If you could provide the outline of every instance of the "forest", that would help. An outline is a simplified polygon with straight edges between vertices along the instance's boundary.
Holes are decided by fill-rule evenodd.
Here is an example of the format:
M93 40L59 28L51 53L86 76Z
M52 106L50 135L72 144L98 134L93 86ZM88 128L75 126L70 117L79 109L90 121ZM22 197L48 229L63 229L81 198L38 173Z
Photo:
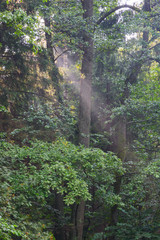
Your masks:
M0 7L0 240L148 240L160 240L160 0L142 0L135 4L126 3L116 0L0 0Z

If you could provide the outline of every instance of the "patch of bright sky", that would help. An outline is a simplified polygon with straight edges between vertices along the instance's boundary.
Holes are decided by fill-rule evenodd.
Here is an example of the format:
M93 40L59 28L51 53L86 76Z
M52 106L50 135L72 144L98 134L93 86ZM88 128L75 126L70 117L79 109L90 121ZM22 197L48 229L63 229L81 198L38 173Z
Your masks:
M138 5L143 2L141 1L143 0L119 0L119 3L122 4L134 5Z
M142 0L119 0L118 3L119 1L119 5L125 4L129 5L133 5L131 6L136 5L140 5L142 2ZM130 40L128 39L136 38L137 36L137 34L135 33L131 34L126 34L126 41ZM121 11L123 11L122 9Z

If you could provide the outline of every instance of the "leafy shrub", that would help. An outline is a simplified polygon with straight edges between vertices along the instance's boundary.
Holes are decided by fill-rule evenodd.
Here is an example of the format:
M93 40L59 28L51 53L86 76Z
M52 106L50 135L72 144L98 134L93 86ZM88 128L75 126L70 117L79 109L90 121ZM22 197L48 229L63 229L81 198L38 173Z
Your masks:
M55 206L55 194L59 194L63 197L63 201L66 207L78 203L83 200L91 200L92 196L90 189L94 186L96 190L95 195L98 198L112 204L120 200L113 195L110 186L115 180L115 174L123 174L124 170L121 162L116 156L111 153L105 153L99 149L87 149L82 146L76 146L63 139L59 139L54 144L41 141L30 142L28 146L21 147L4 141L0 142L0 152L1 150L0 162L2 167L0 171L0 179L1 183L0 190L1 197L0 204L2 215L11 225L17 225L19 230L23 233L22 239L48 239L51 233L49 229L55 229L55 225L57 210Z

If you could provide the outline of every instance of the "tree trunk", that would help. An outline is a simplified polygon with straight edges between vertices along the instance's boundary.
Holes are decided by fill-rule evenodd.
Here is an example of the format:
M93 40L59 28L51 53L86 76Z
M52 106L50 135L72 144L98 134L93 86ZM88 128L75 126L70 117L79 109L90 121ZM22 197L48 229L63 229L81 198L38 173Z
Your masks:
M55 89L55 93L57 97L58 102L62 103L62 97L60 85L59 81L61 77L59 73L58 67L56 66L55 61L54 53L52 43L52 38L51 33L49 33L45 32L46 43L48 55L50 59L51 64L50 75L51 80ZM51 26L50 20L48 16L45 16L44 18L44 22L46 27L50 28L50 24ZM46 2L47 7L49 7L50 2Z
M93 0L85 0L81 2L83 7L84 13L83 17L85 21L86 20L87 25L91 27L90 32L90 33L84 31L83 33L83 37L84 45L83 50L84 50L82 62L81 77L80 99L79 120L79 143L84 145L85 147L89 147L90 137L90 132L91 112L91 98L92 78L93 58L93 41L92 30L93 4Z
M114 151L117 155L122 161L123 162L125 161L126 151L126 121L121 116L118 120L117 125L115 130L116 134L115 139L115 147ZM136 82L137 80L138 75L141 70L143 62L138 62L140 63L135 63L131 73L126 79L125 84L124 91L121 102L123 105L125 101L129 96L129 94L128 83L132 84ZM117 225L118 217L118 206L114 205L111 209L110 225L113 226ZM140 55L144 54L147 47L148 39L149 39L149 35L148 31L144 30L143 33L143 39L142 50L140 54ZM115 181L114 188L115 194L119 194L121 189L122 176L117 176L116 179L116 183ZM143 11L147 12L151 11L150 4L150 0L144 0ZM115 236L114 235L109 238L109 240L115 240ZM144 24L144 28L146 27Z
M93 23L92 19L93 15L93 0L84 0L82 1L82 5L84 12L83 17L86 22L87 26L91 27L89 32L84 31L83 34L84 47L83 48L84 51L82 60L81 79L80 99L79 118L79 144L81 144L85 146L85 147L89 147L90 139L90 133L91 111L91 96L92 80L93 58L93 38L92 34L93 30ZM76 240L82 240L83 238L84 213L85 211L85 202L81 201L79 205L77 206L76 223Z
M55 234L55 238L58 240L65 240L65 232L63 224L64 213L64 209L63 196L60 194L56 193L55 196L55 206L58 211L56 218L57 220L56 225L57 223Z
M114 151L116 154L121 160L123 162L125 161L126 153L126 122L125 118L121 117L118 119L117 119L115 131L114 147ZM116 226L118 219L118 205L114 205L111 209L110 222L110 226ZM116 180L114 184L114 190L115 194L119 195L121 188L122 176L117 175L116 178ZM115 236L113 234L110 238L109 236L109 240L115 240Z
M76 215L77 211L77 204L75 203L72 207L71 223L70 234L69 235L69 239L67 240L75 240L76 238L76 217L77 213Z
M149 39L149 32L145 30L143 32L143 47L142 45L143 49L145 49ZM150 0L144 0L143 11L146 12L150 12L151 10L150 4ZM144 28L147 26L145 23Z
M85 205L85 201L81 201L81 202L77 207L76 223L76 234L77 236L76 240L82 240L83 238L83 231L84 221Z

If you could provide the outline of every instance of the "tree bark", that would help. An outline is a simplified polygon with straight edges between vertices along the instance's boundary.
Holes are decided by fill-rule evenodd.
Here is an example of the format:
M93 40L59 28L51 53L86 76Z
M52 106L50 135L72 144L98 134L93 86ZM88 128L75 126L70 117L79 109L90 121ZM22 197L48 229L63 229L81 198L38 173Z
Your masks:
M77 213L76 215L77 211L76 212L77 208L77 204L75 203L72 207L71 222L71 226L69 236L69 240L75 240L76 238L76 217Z
M76 233L77 237L76 240L82 240L83 238L83 231L84 221L85 205L85 201L81 201L79 205L78 203L77 209L76 224Z
M93 21L92 23L93 11L93 0L85 0L81 2L83 7L84 12L83 17L87 24L91 28L89 32L84 31L83 34L83 39L84 43L83 52L84 50L82 61L81 77L80 98L79 119L79 143L84 145L85 147L89 147L90 137L90 132L91 112L91 98L92 78L93 58L93 41L92 30Z
M55 234L55 238L58 240L65 240L65 232L64 227L62 222L64 217L64 209L63 196L60 194L56 193L55 196L55 206L58 211L57 218L56 216L57 220L57 224Z
M61 77L60 76L58 68L55 63L55 59L54 54L52 43L52 38L51 33L49 33L45 32L46 43L48 55L50 59L51 64L50 77L53 83L53 85L55 89L55 93L57 97L57 99L61 104L62 102L62 96L61 92L60 83L59 81ZM50 28L51 24L49 17L50 16L44 16L44 19L45 27ZM50 1L46 2L47 7L51 6L50 5Z
M120 119L117 119L115 130L114 145L114 151L116 154L121 160L123 162L125 161L126 153L126 122L125 118L121 117L118 118ZM110 220L110 226L116 226L118 219L118 205L114 205L111 209ZM116 180L114 184L114 193L118 195L120 193L121 189L122 176L117 175L116 178ZM115 240L115 236L113 234L110 238L109 236L109 240Z
M85 146L85 147L89 147L90 139L90 134L91 112L91 96L92 80L93 58L93 21L92 22L93 14L93 0L83 0L82 2L82 6L84 11L83 18L86 22L87 26L91 27L89 32L84 31L83 34L83 43L84 41L83 51L84 51L82 60L81 79L80 97L79 118L79 144L81 144ZM85 214L85 201L82 200L77 206L76 223L76 240L82 240L83 238L84 212Z
M126 134L126 121L124 118L120 117L117 122L117 125L115 130L116 134L115 139L115 147L114 151L117 155L122 161L123 162L125 161L126 153L126 147L127 143ZM121 102L123 105L125 101L129 96L128 83L132 84L136 82L137 80L138 75L141 70L143 62L141 60L139 63L135 63L131 73L126 78L123 96ZM118 219L118 207L119 206L115 205L111 208L111 212L110 225L112 226L116 226ZM143 33L143 39L142 50L140 54L140 55L145 54L145 52L147 45L149 37L149 35L148 31L144 30ZM121 188L122 176L116 176L116 181L114 185L114 190L116 194L120 194ZM143 11L147 12L151 11L150 4L150 0L144 0ZM109 240L114 240L116 239L114 235L109 238ZM144 24L144 28L146 27Z

